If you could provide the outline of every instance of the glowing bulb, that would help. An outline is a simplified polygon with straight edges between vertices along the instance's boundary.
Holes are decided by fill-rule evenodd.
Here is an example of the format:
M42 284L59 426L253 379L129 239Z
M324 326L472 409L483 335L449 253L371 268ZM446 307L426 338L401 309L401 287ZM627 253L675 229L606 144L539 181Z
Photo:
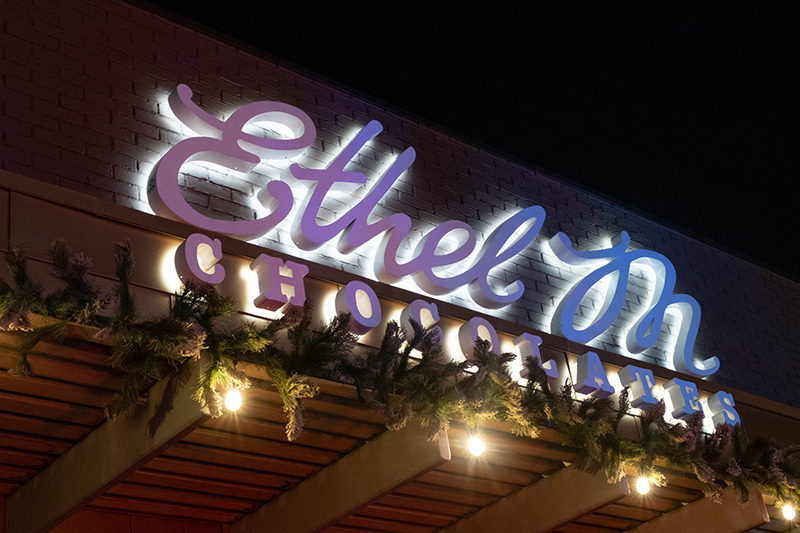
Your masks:
M636 483L636 488L639 493L643 495L649 492L651 487L649 481L647 477L639 477Z
M242 403L242 396L239 390L236 389L232 389L227 392L225 399L225 407L230 411L237 411L241 407Z
M470 453L474 456L480 456L483 452L485 448L482 440L478 437L472 437L469 441L468 446Z
M784 505L782 509L783 515L785 519L790 521L795 519L796 515L796 511L795 510L791 505L787 504L785 505Z

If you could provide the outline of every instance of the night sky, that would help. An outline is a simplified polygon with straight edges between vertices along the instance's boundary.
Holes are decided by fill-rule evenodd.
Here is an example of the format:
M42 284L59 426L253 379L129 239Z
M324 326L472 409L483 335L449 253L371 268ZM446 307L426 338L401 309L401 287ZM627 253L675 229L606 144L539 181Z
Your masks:
M792 3L583 3L555 1L519 10L503 7L501 2L472 3L365 1L299 2L162 0L156 4L348 87L506 154L558 174L718 244L800 278L800 213L797 187L800 110L798 95L800 56L800 9Z

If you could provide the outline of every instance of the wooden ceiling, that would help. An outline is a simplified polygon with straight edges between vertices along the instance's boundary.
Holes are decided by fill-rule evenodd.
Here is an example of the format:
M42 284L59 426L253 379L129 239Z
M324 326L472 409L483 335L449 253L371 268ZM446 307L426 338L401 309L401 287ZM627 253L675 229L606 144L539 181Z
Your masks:
M554 531L563 533L660 532L797 531L765 497L755 493L746 507L739 504L735 494L726 494L722 504L706 500L696 479L682 473L668 473L669 484L642 497L623 482L617 486L568 466L574 453L559 443L559 435L546 431L537 439L515 437L499 422L481 430L488 449L477 459L465 448L469 432L463 427L452 427L447 438L431 444L417 425L395 432L386 431L382 417L359 404L352 386L320 381L321 394L306 403L305 432L294 442L286 441L282 405L278 392L250 388L241 409L217 419L208 418L191 398L189 385L179 391L174 409L152 438L146 424L165 383L152 387L148 404L138 415L106 422L102 408L122 386L121 375L107 364L107 347L92 340L93 330L74 326L61 343L41 343L29 358L36 377L16 377L0 371L0 493L5 499L5 533L51 530L82 507L153 516L183 518L222 524L224 531L408 532ZM18 333L0 333L0 369L12 367Z

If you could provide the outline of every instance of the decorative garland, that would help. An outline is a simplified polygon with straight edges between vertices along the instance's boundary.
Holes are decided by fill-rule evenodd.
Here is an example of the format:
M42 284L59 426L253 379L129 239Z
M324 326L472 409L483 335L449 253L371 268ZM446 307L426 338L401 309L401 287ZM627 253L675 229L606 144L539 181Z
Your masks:
M607 399L576 400L569 383L555 394L549 387L545 373L533 358L524 361L530 377L523 388L513 381L507 365L516 355L491 353L489 342L478 339L473 361L455 363L446 359L437 329L424 329L413 322L413 339L408 342L397 322L389 322L378 351L356 354L357 336L349 329L349 315L339 315L320 328L312 325L310 304L291 310L278 320L226 329L224 320L238 310L235 300L219 295L213 287L187 284L173 296L168 314L148 320L137 320L135 302L128 286L135 268L129 243L115 244L117 283L111 296L104 299L88 278L91 259L72 251L60 238L50 247L51 275L62 283L62 288L48 295L28 275L23 247L14 247L5 255L13 284L0 280L0 330L23 331L15 365L9 372L23 376L34 373L27 357L40 340L59 340L71 321L98 327L97 337L112 344L109 362L124 373L123 388L105 408L109 419L128 413L143 401L142 394L157 380L168 379L168 392L149 425L153 433L172 407L172 399L178 384L185 379L186 360L204 355L208 360L200 375L194 398L215 417L222 414L221 390L252 386L236 363L249 362L265 370L283 400L288 440L295 440L303 430L303 401L319 392L306 375L353 384L364 404L382 413L390 430L399 430L412 418L420 419L434 441L457 419L474 429L490 418L512 422L514 433L535 438L545 426L565 435L564 444L576 450L575 467L592 472L603 470L610 483L622 479L626 467L635 467L655 484L664 485L665 476L654 466L659 459L667 466L693 472L704 485L707 496L718 500L724 487L735 486L745 503L753 486L796 508L800 502L800 446L780 447L770 439L759 437L745 444L741 430L722 423L711 435L702 432L702 412L682 424L666 423L663 400L641 417L642 439L633 440L622 437L617 430L629 408L627 388L622 391L617 405ZM33 329L30 313L53 317L59 321ZM98 314L103 309L115 310L110 318Z

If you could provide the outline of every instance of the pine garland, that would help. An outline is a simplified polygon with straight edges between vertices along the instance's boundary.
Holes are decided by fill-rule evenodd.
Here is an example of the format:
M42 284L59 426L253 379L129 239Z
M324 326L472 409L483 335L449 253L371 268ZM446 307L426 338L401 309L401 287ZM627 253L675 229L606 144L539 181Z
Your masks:
M479 427L484 420L493 419L514 422L513 433L524 436L537 437L540 431L539 425L531 418L525 416L522 404L522 392L511 376L508 364L516 358L515 354L509 353L497 354L491 351L491 343L486 340L478 339L474 350L472 363L477 369L474 373L458 381L454 388L462 395L459 413L469 427Z
M471 361L453 362L444 357L439 329L424 329L412 322L413 335L409 342L397 322L388 323L380 348L364 354L349 327L350 316L341 314L322 326L312 324L310 304L292 310L277 320L228 328L226 319L239 309L235 301L219 295L213 287L187 284L173 296L167 314L139 321L129 284L136 268L129 242L115 244L117 282L112 295L104 299L89 280L90 258L72 252L60 239L48 251L52 276L62 284L53 294L43 295L42 286L29 277L23 248L15 245L5 256L12 283L0 279L0 330L22 332L16 363L10 372L30 375L34 371L26 357L42 339L56 340L64 336L70 321L100 327L97 336L111 343L110 363L124 373L123 388L106 408L108 418L123 415L142 403L142 396L155 381L168 379L165 395L148 427L153 434L172 408L173 395L188 377L186 360L203 356L207 362L202 369L193 397L214 416L222 415L222 389L273 386L283 399L287 438L294 441L303 430L303 400L314 397L318 390L307 377L330 379L354 385L362 402L384 415L388 429L399 430L415 417L429 430L429 439L439 438L456 419L474 428L491 419L510 421L516 434L535 438L544 426L564 434L564 444L576 451L574 466L589 471L603 471L611 483L619 480L628 468L635 468L654 483L662 485L667 481L657 464L693 472L704 485L707 496L718 499L725 487L735 486L745 502L754 485L783 503L800 504L800 446L780 447L772 440L758 437L745 444L740 428L722 424L709 436L702 431L702 412L682 424L667 424L663 400L640 417L641 439L631 440L620 436L619 426L629 409L628 390L624 388L616 405L608 399L576 400L570 383L554 393L537 361L529 357L524 363L530 375L524 388L515 384L507 366L515 355L492 353L489 342L478 339ZM271 382L251 381L236 366L241 362L253 363L266 371ZM29 316L31 312L56 318L57 322L33 329ZM108 304L116 308L111 318L100 317L99 311Z
M98 326L97 314L103 306L98 289L89 281L88 272L92 265L91 259L79 253L73 253L63 239L57 239L50 247L47 254L52 264L51 275L62 283L62 287L55 292L43 297L41 285L33 281L27 274L27 262L22 247L12 246L6 256L6 261L14 283L13 287L0 279L0 329L25 331L19 347L18 356L11 372L18 375L31 375L32 370L27 357L39 342L45 340L57 341L63 336L70 322ZM29 317L30 312L56 318L59 322L36 328L32 327Z
M379 349L365 357L360 356L343 360L338 364L339 380L356 386L360 399L372 408L382 413L390 430L398 430L405 426L409 418L417 411L420 415L423 426L430 427L432 438L436 438L446 430L455 414L454 398L440 390L440 382L459 373L459 364L443 364L443 355L437 329L424 330L416 323L412 322L414 334L411 343L406 343L402 329L394 320L388 324ZM419 360L413 360L412 353L416 346L419 350ZM430 404L430 408L424 409L425 404Z
M62 288L44 298L44 305L50 315L63 320L94 326L99 324L98 312L105 306L98 289L88 278L89 270L93 265L91 258L81 253L74 253L63 239L57 239L50 247L47 254L52 264L51 269L51 275L56 279L62 282Z
M318 389L304 376L314 376L331 379L335 363L349 357L356 345L357 337L349 328L349 315L340 315L333 318L330 323L318 329L311 328L311 305L308 301L303 307L293 309L281 319L273 322L267 328L272 339L281 330L286 330L289 349L283 349L273 341L264 345L263 349L251 351L245 355L247 361L253 363L266 371L280 395L284 404L283 409L287 420L286 429L287 439L293 441L301 434L304 425L302 400L317 395Z

